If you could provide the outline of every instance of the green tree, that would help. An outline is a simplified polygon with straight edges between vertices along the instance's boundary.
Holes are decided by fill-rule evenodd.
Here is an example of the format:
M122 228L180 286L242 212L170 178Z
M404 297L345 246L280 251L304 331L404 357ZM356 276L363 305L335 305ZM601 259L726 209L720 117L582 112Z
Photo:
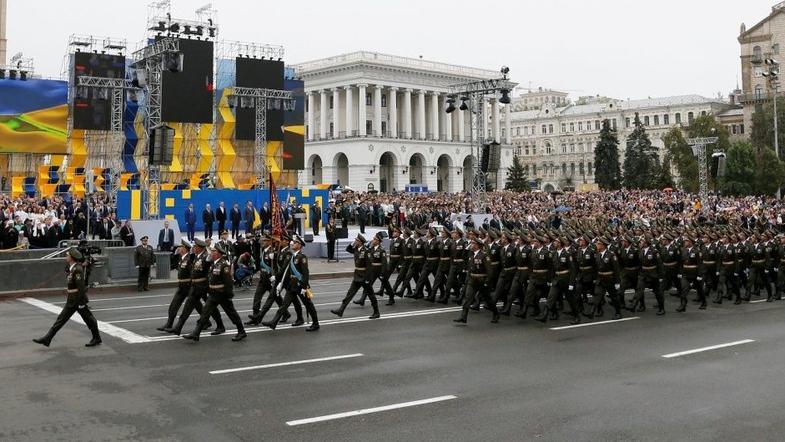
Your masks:
M764 105L762 109L753 113L752 118L752 128L750 136L750 140L753 146L757 148L767 147L774 148L774 114L773 103L770 102ZM778 121L779 142L785 142L785 98L781 97L777 99L778 113L777 117ZM785 158L785 153L780 148L780 159Z
M625 152L623 182L625 187L639 189L649 189L656 188L658 183L657 176L657 172L659 169L659 158L643 125L640 120L638 113L636 113L634 121L634 129L627 139Z
M600 134L600 138L595 149L595 157L594 161L595 173L595 181L601 189L608 190L615 190L621 188L621 175L618 146L619 142L616 131L612 129L608 119L604 120Z
M507 181L504 189L519 192L527 191L531 190L528 179L525 172L518 155L514 155L512 164L507 171Z
M785 167L782 162L778 160L773 150L766 147L758 149L756 153L756 161L755 178L753 190L758 195L771 195L775 194L785 181Z
M664 161L670 162L677 170L679 177L679 187L689 192L698 192L698 164L696 159L692 152L691 148L687 143L681 128L675 127L662 137L666 152Z
M675 185L673 177L671 173L671 164L669 159L665 158L662 163L658 172L658 179L657 188L663 189L664 188L671 187L671 189Z
M750 142L737 142L732 145L726 153L726 175L721 187L722 193L733 195L749 195L753 193L753 184L755 180L756 170L756 159L755 150Z

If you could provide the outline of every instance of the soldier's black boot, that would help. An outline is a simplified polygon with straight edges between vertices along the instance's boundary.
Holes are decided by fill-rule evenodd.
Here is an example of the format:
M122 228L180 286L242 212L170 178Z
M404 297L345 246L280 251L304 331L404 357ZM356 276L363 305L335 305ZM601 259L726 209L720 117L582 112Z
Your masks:
M525 319L527 318L529 306L525 306L519 310L520 311L513 316L523 319Z
M591 320L594 319L595 315L596 307L593 303L591 307L588 312L587 314L585 311L582 313L584 317Z
M576 312L573 315L573 317L570 322L571 325L576 325L581 323L580 314Z
M380 312L378 306L378 304L374 302L373 305L373 312L369 319L376 319L380 318Z
M344 311L347 305L348 304L342 303L340 307L339 308L330 310L330 312L334 314L339 317L339 318L343 316Z
M465 312L463 310L459 318L453 320L453 322L465 324L467 323L467 316Z
M686 311L687 302L686 298L682 298L680 303L680 307L676 309L676 312L682 313Z
M493 323L495 324L499 322L500 314L498 310L494 310L493 313L491 323Z
M535 318L535 320L540 322L543 323L547 323L550 312L549 313L549 308L546 308L540 315Z
M242 340L246 338L247 334L242 326L241 322L240 324L237 324L238 328L236 335L232 338L232 341L237 342Z
M352 303L362 306L366 305L365 304L366 296L364 292L363 295L362 294L359 300L352 301L354 302Z
M273 330L275 330L280 320L282 315L278 312L276 312L276 313L272 319L273 320L267 321L263 321L261 324L266 327L270 328Z
M388 302L384 305L390 306L395 304L395 296L393 292L392 294L390 294Z
M615 311L612 319L614 320L618 320L622 318L621 309L622 308L618 305L616 305L615 307L614 305Z
M99 331L97 322L93 316L92 320L87 323L92 335L92 339L84 346L88 347L93 347L101 344L102 340Z
M181 336L185 339L199 342L198 341L200 340L200 336L202 329L201 321L197 322L196 327L190 334Z
M43 345L46 347L50 346L53 335L51 328L48 333L42 337L33 339L33 342Z

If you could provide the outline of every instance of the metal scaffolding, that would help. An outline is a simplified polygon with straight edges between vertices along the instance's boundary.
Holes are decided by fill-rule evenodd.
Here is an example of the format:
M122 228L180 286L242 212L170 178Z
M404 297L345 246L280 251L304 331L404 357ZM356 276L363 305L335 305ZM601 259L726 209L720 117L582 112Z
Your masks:
M485 211L487 200L486 196L487 186L487 173L481 170L481 155L483 147L487 142L483 128L487 118L485 111L486 100L502 95L511 93L517 84L506 78L506 71L503 78L473 81L449 86L449 97L453 100L458 99L462 101L461 109L465 105L471 113L470 123L471 123L470 135L471 153L473 157L474 177L472 184L472 200L477 213Z
M270 170L267 155L267 109L280 109L289 110L294 109L295 103L294 95L291 91L259 88L234 87L229 96L238 106L246 108L254 107L255 111L255 132L254 155L254 172L256 179L256 185L258 189L264 188Z
M706 150L706 146L715 143L720 139L717 137L705 137L703 138L688 138L686 141L691 147L694 154L697 158L699 170L699 190L701 201L705 201L708 194L708 168Z

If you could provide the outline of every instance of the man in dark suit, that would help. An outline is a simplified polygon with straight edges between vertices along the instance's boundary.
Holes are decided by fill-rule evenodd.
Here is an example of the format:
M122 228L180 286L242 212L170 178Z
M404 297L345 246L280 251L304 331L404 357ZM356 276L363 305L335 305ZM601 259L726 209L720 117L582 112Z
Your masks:
M109 219L108 215L104 217L97 227L99 239L104 240L112 240L112 230L114 227L114 223Z
M252 201L248 201L245 209L243 218L246 224L245 233L250 233L253 231L253 227L255 216L255 212Z
M189 204L187 208L184 213L184 220L186 224L187 230L187 238L189 241L193 241L195 233L195 228L196 218L195 213L193 208L193 204Z
M327 244L328 258L328 262L333 261L335 257L334 255L336 238L336 234L335 217L330 217L327 225L325 229L326 231Z
M364 202L358 206L357 211L357 218L361 234L365 234L365 230L368 213L368 209Z
M215 218L218 222L218 231L222 233L225 229L225 225L227 217L227 212L223 201L220 201L218 207L215 212Z
M215 216L210 206L210 204L206 204L202 214L203 223L204 225L205 239L212 238L213 229L213 225L215 218Z
M135 237L134 232L132 228L130 220L126 220L124 225L120 231L120 235L121 239L126 247L135 246Z
M271 211L269 207L267 202L265 202L261 210L260 214L260 218L262 225L264 229L267 229L271 221Z
M169 222L165 220L164 224L164 228L159 231L158 240L158 244L157 246L159 251L170 252L174 243L174 231L169 226Z
M311 215L310 213L312 227L314 236L319 236L319 230L320 224L322 217L322 209L318 202L315 202L313 206L310 207Z
M239 232L239 228L241 221L242 215L238 204L234 203L230 214L231 228L232 239L234 239L238 236Z

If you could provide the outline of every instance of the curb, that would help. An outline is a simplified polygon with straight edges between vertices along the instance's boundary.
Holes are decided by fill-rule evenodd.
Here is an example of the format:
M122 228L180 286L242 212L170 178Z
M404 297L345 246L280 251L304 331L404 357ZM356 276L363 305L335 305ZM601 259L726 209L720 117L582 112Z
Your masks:
M31 296L44 297L63 296L64 288L47 288L41 289L0 292L0 302ZM111 293L117 290L136 289L136 282L127 282L129 283L108 284L95 287L89 289L89 294L98 294ZM352 277L354 271L344 271L342 272L322 273L310 274L310 280L325 280ZM171 281L160 281L152 280L150 284L150 289L156 289L177 288L177 282Z

